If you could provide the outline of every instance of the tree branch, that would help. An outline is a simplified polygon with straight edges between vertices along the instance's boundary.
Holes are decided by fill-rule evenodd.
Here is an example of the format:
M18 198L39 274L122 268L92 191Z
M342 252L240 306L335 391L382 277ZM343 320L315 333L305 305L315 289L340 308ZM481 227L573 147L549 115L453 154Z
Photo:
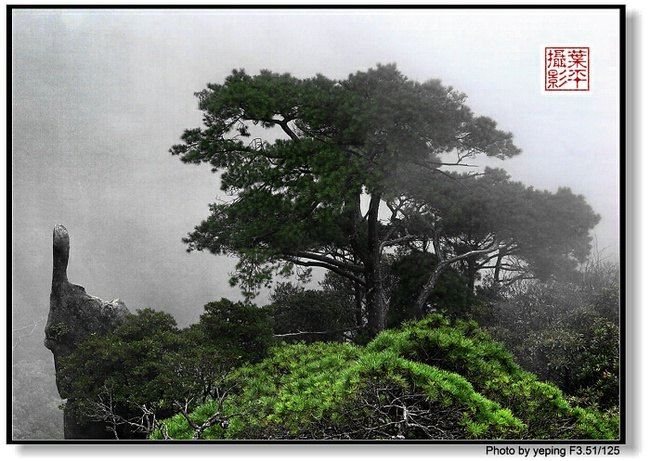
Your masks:
M297 265L308 267L321 267L327 269L360 285L365 285L364 281L358 277L337 267L326 263L315 261L302 261L291 256L287 255L283 258L287 260L287 261Z
M382 242L380 245L380 251L386 246L391 246L400 243L409 242L417 239L418 237L419 236L410 235L406 235L404 236Z
M326 263L330 265L338 267L338 268L355 272L362 273L365 269L360 265L334 259L321 254L308 251L295 251L293 252L286 252L285 255L295 257L315 260Z
M355 331L363 328L359 326L350 327L341 329L321 331L300 331L288 333L278 334L272 335L275 337L291 337L311 334L318 335L323 335L337 333L342 333L351 331Z
M440 261L438 265L442 265L447 266L451 264L460 260L468 258L473 256L491 252L497 250L499 247L492 246L488 248L473 250L451 258L446 260Z
M419 293L416 303L416 306L423 314L426 301L433 291L436 285L438 279L444 270L446 268L455 262L477 255L490 252L498 249L500 247L492 245L487 248L470 251L445 260L441 260L441 255L438 256L439 260L433 272ZM439 250L436 244L436 252L440 251ZM434 245L436 240L434 238Z
M285 119L281 120L277 120L273 119L274 122L278 124L287 135L294 141L298 141L300 140L299 136L297 136L289 126L288 123L290 120Z

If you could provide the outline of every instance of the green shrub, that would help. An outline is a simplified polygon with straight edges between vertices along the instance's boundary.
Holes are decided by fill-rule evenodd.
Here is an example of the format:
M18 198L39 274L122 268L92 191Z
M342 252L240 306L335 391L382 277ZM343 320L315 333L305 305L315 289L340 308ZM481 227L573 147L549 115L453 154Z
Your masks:
M523 368L536 374L540 379L553 382L567 395L573 398L582 405L615 412L619 404L619 348L620 344L618 272L615 267L602 264L589 267L576 282L533 282L495 303L492 315L481 320L495 338L503 342Z
M273 332L269 317L263 310L253 305L240 302L235 302L222 298L221 300L209 303L204 306L205 311L200 318L199 325L212 345L222 353L227 355L234 360L240 363L259 360L265 356L268 348L273 344Z
M273 331L277 334L284 334L298 332L319 332L321 333L304 334L284 338L286 342L292 342L341 341L346 339L346 329L353 330L357 327L354 309L350 304L349 298L344 291L324 290L307 290L302 287L286 283L279 284L272 296L272 303L265 308L273 320Z
M404 359L389 352L371 353L350 344L316 343L310 345L298 344L276 348L270 357L258 364L241 368L231 379L237 388L224 407L224 415L230 414L227 427L216 425L204 432L204 438L249 439L332 439L437 438L441 439L502 438L520 434L525 426L508 411L476 393L468 382L456 374ZM170 438L191 438L194 432L181 414L165 421ZM216 410L215 402L197 407L190 417L199 424L208 419ZM402 409L407 410L411 416L405 423ZM161 431L156 431L152 437L162 438Z
M218 383L230 370L247 362L262 359L273 340L269 322L260 309L223 299L206 305L199 323L180 330L171 314L144 309L128 315L123 324L107 335L92 335L65 359L60 373L69 389L70 407L81 421L90 419L104 422L117 436L130 438L147 435L156 419L169 417L176 413L180 405L190 401L195 405L217 397Z
M458 374L466 378L478 392L512 411L514 415L527 424L526 439L590 439L613 438L618 434L612 431L609 419L596 413L571 406L556 386L538 381L535 375L525 371L515 363L512 355L500 344L491 340L488 334L478 328L478 323L471 321L457 321L453 323L439 315L432 315L420 322L406 324L403 329L383 332L367 346L372 351L391 351L400 356L411 360L432 365Z
M536 332L531 332L515 349L522 367L537 371L542 379L551 381L569 392L583 405L593 405L600 408L609 409L617 407L619 403L618 359L619 355L619 329L617 325L603 318L587 318L580 332L561 326Z
M231 394L221 402L209 402L196 408L188 416L178 415L163 422L170 438L198 437L186 419L199 426L217 414L221 423L213 425L198 435L209 439L380 439L400 438L423 439L610 439L616 436L616 415L607 416L570 405L555 386L537 381L533 375L522 370L502 346L494 341L473 322L451 322L438 315L432 315L421 321L407 324L402 329L383 332L365 348L349 344L323 343L285 345L274 348L264 361L238 369L230 379ZM152 433L152 438L164 438L160 430Z

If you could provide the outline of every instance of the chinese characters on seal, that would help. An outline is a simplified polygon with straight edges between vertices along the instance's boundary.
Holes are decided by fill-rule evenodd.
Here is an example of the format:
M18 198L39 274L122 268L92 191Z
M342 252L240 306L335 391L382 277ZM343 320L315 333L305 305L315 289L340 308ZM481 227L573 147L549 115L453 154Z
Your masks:
M545 91L589 91L590 87L590 52L589 47L545 47Z

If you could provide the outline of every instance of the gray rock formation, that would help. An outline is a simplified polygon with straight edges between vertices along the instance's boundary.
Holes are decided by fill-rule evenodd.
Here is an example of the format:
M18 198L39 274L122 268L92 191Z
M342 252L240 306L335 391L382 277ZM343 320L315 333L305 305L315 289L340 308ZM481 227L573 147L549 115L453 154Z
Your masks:
M69 234L63 225L55 225L53 233L53 272L49 314L45 329L45 346L52 351L54 357L57 387L61 397L65 399L69 397L66 382L69 377L61 376L61 360L73 352L78 345L92 333L103 334L113 330L122 322L129 311L123 302L118 299L108 302L87 294L82 286L69 283L67 277L67 268L69 256ZM64 416L64 430L65 438L105 438L110 436L99 423L83 423L76 421L75 417L67 408Z

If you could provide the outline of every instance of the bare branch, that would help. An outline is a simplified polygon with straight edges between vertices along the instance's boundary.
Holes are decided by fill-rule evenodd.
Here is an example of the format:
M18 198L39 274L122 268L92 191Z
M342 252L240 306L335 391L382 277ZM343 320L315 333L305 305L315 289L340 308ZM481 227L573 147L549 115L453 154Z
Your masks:
M343 333L351 331L355 331L361 329L361 326L355 326L351 327L333 330L319 331L301 331L289 333L279 334L274 334L273 337L292 337L297 336L314 334L315 335L322 335L338 333Z
M294 252L286 252L285 254L289 256L294 256L300 258L311 259L329 264L330 265L336 266L342 269L360 273L364 271L363 267L357 264L354 264L350 262L337 260L333 258L326 256L322 254L316 253L309 251L296 251Z
M381 242L380 245L380 252L385 247L395 245L400 243L411 242L418 239L419 238L418 236L410 235L407 235L393 239Z
M304 261L288 256L284 256L287 261L297 265L309 267L321 267L327 269L360 285L364 285L365 283L362 279L339 268L328 264L316 261Z

